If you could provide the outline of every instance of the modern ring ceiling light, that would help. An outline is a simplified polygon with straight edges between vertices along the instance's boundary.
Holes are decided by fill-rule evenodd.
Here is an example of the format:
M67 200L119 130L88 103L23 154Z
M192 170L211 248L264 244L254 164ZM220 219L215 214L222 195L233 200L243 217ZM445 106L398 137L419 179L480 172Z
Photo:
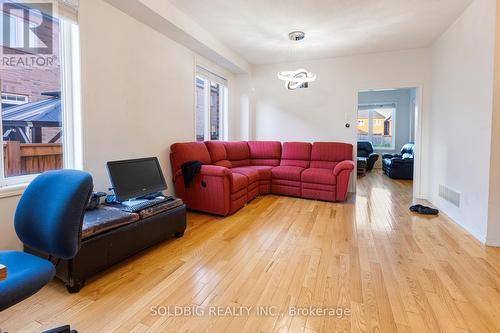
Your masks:
M283 71L278 73L277 75L279 79L285 81L285 85L287 89L292 90L303 87L307 87L309 82L312 82L316 80L316 74L311 73L304 69L299 69L297 70ZM290 40L295 42L302 41L305 37L305 33L301 31L294 31L288 34Z

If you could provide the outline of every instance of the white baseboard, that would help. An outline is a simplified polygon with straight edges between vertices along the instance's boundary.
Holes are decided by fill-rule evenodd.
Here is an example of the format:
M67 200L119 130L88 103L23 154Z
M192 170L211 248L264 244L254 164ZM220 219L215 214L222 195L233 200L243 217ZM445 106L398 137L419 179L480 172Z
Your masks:
M430 203L440 210L440 214L442 214L446 216L449 220L457 225L463 229L470 234L480 242L483 244L491 246L496 246L494 245L489 245L486 236L477 230L466 224L461 222L460 220L454 217L449 214L443 209L441 205L440 205L435 202L429 201ZM496 243L498 243L500 248L500 241Z
M486 245L492 247L499 247L500 249L500 239L487 239L486 241Z

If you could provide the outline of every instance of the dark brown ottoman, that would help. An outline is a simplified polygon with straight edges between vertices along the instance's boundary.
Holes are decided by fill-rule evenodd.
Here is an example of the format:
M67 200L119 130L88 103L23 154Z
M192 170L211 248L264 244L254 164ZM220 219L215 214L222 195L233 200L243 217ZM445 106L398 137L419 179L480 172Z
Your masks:
M85 216L82 228L82 237L81 248L74 258L68 260L55 258L51 261L57 266L56 276L66 283L67 290L71 293L76 293L82 288L87 278L98 273L127 258L145 249L173 237L183 237L186 226L186 207L180 199L175 204L165 205L161 207L157 207L136 213L128 213L114 207L100 206L96 210L87 212ZM26 246L24 251L48 259L48 255Z

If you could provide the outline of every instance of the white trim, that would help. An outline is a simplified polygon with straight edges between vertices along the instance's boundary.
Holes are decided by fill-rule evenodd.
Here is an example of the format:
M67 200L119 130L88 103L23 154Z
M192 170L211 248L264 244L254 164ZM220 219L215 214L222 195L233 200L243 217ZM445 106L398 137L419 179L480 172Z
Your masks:
M61 99L63 116L63 152L64 168L83 169L83 163L81 117L81 91L79 38L78 26L68 21L61 20L60 30L61 28L61 60L62 64L61 81Z
M200 76L199 73L198 74L201 78L205 80L204 83L204 96L203 94L204 102L204 140L206 141L210 141L211 139L210 131L211 119L210 120L211 112L211 83L210 79L203 76Z
M194 109L195 115L194 119L195 133L195 139L196 141L197 119L196 117L197 113L197 99L196 82L197 78L204 80L204 98L205 102L204 117L204 141L211 141L211 83L219 84L219 139L220 141L227 140L229 135L228 122L230 105L229 104L229 87L230 81L226 79L216 71L212 71L211 66L206 66L206 64L195 59L194 72L195 72L194 85L195 102Z
M486 244L487 246L494 247L499 247L500 249L500 239L486 239L485 245Z
M23 183L21 184L7 186L0 188L0 198L4 198L22 195L24 191L30 183Z

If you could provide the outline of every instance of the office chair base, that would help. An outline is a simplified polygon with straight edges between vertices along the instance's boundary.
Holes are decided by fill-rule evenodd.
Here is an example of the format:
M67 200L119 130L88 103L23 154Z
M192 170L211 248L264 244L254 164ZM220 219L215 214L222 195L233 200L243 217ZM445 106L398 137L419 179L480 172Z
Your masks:
M63 326L56 328L45 331L42 333L79 333L75 330L72 330L70 327L70 325L67 325Z

